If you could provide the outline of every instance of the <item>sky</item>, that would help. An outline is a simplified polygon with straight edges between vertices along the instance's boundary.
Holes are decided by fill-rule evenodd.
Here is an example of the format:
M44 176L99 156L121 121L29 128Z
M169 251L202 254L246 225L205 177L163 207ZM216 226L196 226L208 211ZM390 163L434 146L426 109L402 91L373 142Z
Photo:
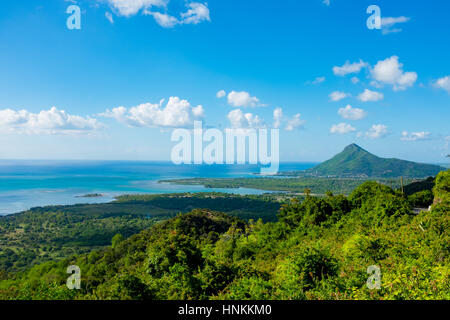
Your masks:
M304 0L255 1L251 0L211 0L207 2L186 0L28 0L24 1L3 1L0 18L0 159L169 160L172 148L171 133L175 128L192 128L194 120L201 120L207 128L278 128L280 132L280 160L300 162L323 161L338 153L348 144L356 143L376 155L432 163L447 163L450 150L450 26L448 1ZM369 29L367 21L371 15L366 9L371 5L378 5L381 14L380 29ZM68 10L75 5L80 9L80 29L76 28L76 11Z

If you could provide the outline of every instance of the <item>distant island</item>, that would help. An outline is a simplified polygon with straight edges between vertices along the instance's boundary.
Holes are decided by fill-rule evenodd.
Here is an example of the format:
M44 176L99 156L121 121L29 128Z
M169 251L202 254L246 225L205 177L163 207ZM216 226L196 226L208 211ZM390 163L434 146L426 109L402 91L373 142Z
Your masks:
M78 198L91 198L104 197L104 194L94 193L90 193L92 194L87 194L79 196L75 196Z
M342 152L336 155L332 158L308 170L302 171L303 175L307 176L322 177L348 177L371 178L394 178L398 177L419 178L426 178L431 176L435 176L441 171L445 170L445 168L437 165L419 163L392 158L381 158L367 151L356 144L351 144L345 148Z

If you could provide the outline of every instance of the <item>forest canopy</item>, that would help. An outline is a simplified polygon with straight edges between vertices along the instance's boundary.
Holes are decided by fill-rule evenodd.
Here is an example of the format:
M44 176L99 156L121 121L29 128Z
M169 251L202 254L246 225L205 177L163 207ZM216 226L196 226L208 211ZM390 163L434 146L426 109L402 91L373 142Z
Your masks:
M450 170L436 176L431 210L414 214L411 199L400 192L374 182L366 182L359 186L348 196L328 194L324 197L306 196L304 200L294 199L281 206L277 221L245 220L205 208L192 211L161 222L125 239L124 235L114 235L109 246L98 250L40 264L22 272L4 274L0 284L0 298L7 299L254 299L450 299ZM81 290L69 290L66 286L67 274L66 269L71 264L81 268ZM369 289L367 283L369 266L376 266L381 272L380 289Z

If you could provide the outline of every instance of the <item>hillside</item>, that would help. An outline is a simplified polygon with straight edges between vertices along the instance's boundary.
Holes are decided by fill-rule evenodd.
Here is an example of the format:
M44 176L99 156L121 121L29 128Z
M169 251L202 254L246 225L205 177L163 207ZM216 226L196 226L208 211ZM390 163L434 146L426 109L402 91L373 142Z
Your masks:
M354 190L349 197L328 195L323 198L309 196L302 202L295 200L282 206L276 222L246 221L210 210L196 210L160 223L128 238L114 237L111 246L58 261L49 261L21 273L0 273L0 299L106 299L205 300L210 299L291 300L368 299L385 300L450 299L450 252L447 247L450 240L449 215L450 171L439 173L433 190L435 198L432 210L413 215L406 199L399 193L386 186L373 182L366 182ZM67 275L66 270L68 265L78 265L81 271L81 290L69 290L66 286ZM374 265L382 271L379 291L367 288L367 267Z
M355 177L380 177L384 178L391 177L399 177L422 178L436 175L445 168L436 165L417 163L405 160L381 158L374 155L355 144L351 144L345 148L342 152L330 159L308 170L306 173L317 176Z
M244 220L261 218L265 221L276 221L276 216L281 204L265 196L244 196L214 193L194 194L183 194L151 195L130 195L118 197L115 202L100 204L83 204L68 206L58 206L40 207L16 214L5 216L0 216L0 270L11 271L20 271L42 262L61 259L76 254L86 253L110 245L113 235L120 234L126 238L149 228L158 222L174 217L179 213L186 213L196 209L206 209L223 212Z

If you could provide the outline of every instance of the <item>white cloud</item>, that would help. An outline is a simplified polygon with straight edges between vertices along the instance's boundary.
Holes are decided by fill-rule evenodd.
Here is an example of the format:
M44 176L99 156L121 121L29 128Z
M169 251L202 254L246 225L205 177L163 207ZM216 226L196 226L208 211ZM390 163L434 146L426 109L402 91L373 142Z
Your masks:
M359 83L359 81L360 81L358 77L352 77L351 80L352 83L355 84Z
M299 113L292 118L288 120L285 129L287 131L292 131L295 129L299 129L303 127L306 122L307 121L302 120L301 118L301 114Z
M412 132L410 133L406 131L403 131L402 134L401 140L408 141L426 140L427 139L430 137L430 133L428 132L423 131L421 132Z
M165 28L169 28L173 27L178 24L179 24L179 20L176 18L168 14L158 12L154 12L146 11L145 14L147 15L151 15L160 26Z
M445 76L445 77L438 79L435 81L434 86L438 88L446 90L450 95L450 76Z
M401 16L399 17L382 17L381 19L381 23L382 33L385 34L401 32L403 30L399 28L394 28L395 25L401 23L405 23L409 21L411 19L408 17Z
M352 105L348 105L344 108L340 108L338 111L338 113L342 118L352 120L360 120L366 117L367 116L367 112L362 109L358 108L354 108L350 106Z
M128 109L122 106L108 110L100 116L113 118L120 122L132 127L159 127L163 128L186 127L191 126L195 120L199 120L203 118L204 114L204 110L202 106L192 107L190 103L186 100L182 100L177 97L170 97L165 107L162 107L164 100L161 100L159 104L145 103Z
M387 130L387 126L380 124L375 124L377 125L372 125L372 126L367 132L363 133L358 133L358 136L364 136L371 139L375 139L382 138L386 136L388 132Z
M148 9L152 7L166 7L169 1L170 0L107 0L110 5L115 11L117 15L127 17L135 15L142 10Z
M378 92L369 90L370 89L365 89L364 92L358 95L358 99L361 101L366 102L372 102L379 101L384 99L384 97L383 93Z
M197 3L194 2L187 5L189 9L188 10L187 12L181 14L181 20L183 24L197 24L204 21L211 21L210 18L210 12L207 6L207 4Z
M330 6L331 2L330 4L330 0L324 0L321 2L327 6Z
M166 13L155 12L147 9L144 10L144 14L153 16L156 22L161 26L165 28L170 28L182 24L198 24L204 21L210 21L210 12L208 8L206 2L205 4L195 2L187 4L188 10L180 15L180 19Z
M333 91L329 96L330 100L333 101L339 101L349 96L350 95L344 92L338 91Z
M60 110L56 107L50 108L52 109L40 111L39 113L32 113L25 110L16 111L11 109L0 110L0 130L9 133L19 133L43 135L82 135L89 134L104 127L97 119L68 114L64 110Z
M154 11L154 8L162 8L167 10L167 6L170 0L106 0L116 15L127 17L133 16L141 12L145 15L151 15L159 25L165 28L169 28L183 24L197 24L206 21L210 21L210 12L206 3L193 2L186 4L187 10L180 14L180 19L168 13L165 13ZM113 16L110 14L105 16L111 21ZM96 0L102 3L103 0Z
M241 92L231 91L228 95L228 102L231 106L236 107L255 107L259 105L259 99L255 97L252 97L248 92L242 91Z
M366 67L368 64L361 60L359 62L351 63L347 60L344 65L340 67L338 66L334 66L333 69L333 73L338 76L344 76L348 74L354 73L358 73L360 72L362 68Z
M109 12L105 12L105 16L109 22L113 24L114 22L114 20L112 14Z
M282 108L276 108L273 113L274 122L273 127L277 129L280 128L283 117L283 113Z
M226 92L225 90L221 90L216 93L216 97L220 99L221 98L222 98L226 96Z
M264 121L257 115L255 115L251 113L246 113L244 114L240 109L236 109L231 111L230 111L228 115L227 116L233 129L245 129L260 128L265 127Z
M409 87L413 86L417 79L417 72L405 72L402 70L403 64L398 62L398 56L393 56L382 61L379 61L371 71L372 76L376 82L392 85L395 91L400 90L404 90Z
M306 122L306 121L302 120L301 118L301 114L299 113L295 115L292 117L284 117L283 114L282 108L276 108L273 113L274 122L273 127L273 128L278 129L282 127L284 123L285 125L284 130L289 131L293 131L293 130L302 128Z
M322 83L326 80L326 77L317 77L311 82L314 86L315 85Z
M354 132L356 129L350 125L345 123L341 123L333 125L332 126L330 129L330 133L335 134L346 134L352 132Z

